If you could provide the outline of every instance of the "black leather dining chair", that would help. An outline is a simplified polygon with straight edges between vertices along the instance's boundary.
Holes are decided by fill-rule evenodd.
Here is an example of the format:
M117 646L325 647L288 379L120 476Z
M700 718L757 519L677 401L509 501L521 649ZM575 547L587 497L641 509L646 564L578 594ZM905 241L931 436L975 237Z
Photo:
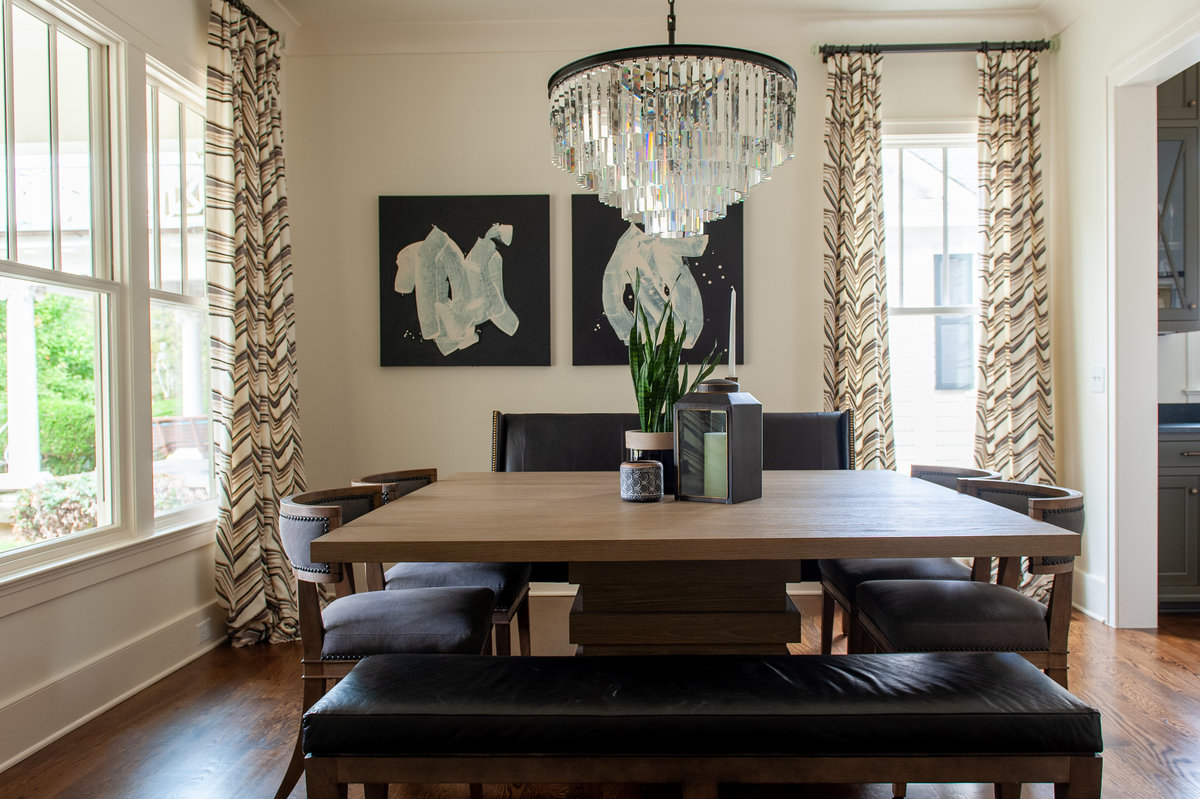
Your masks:
M511 655L511 624L516 619L519 652L523 656L531 656L531 636L528 598L531 564L515 562L399 562L383 572L381 564L367 564L368 587L374 590L381 587L388 590L452 586L482 586L491 589L495 595L496 603L492 618L496 655ZM373 485L381 487L384 505L437 481L437 468L423 468L377 473L360 477L352 485Z
M972 568L955 558L853 558L821 559L819 563L822 592L821 652L828 655L832 650L834 608L841 608L845 622L842 627L850 635L855 634L857 609L854 600L858 585L871 580L925 579L968 580L972 578ZM958 480L966 478L999 478L998 472L980 469L940 466L912 465L909 470L912 477L935 483L951 490L958 490Z
M1066 688L1068 684L1068 646L1073 580L1073 556L1003 558L996 583L979 580L876 580L859 584L855 599L863 637L857 651L873 648L884 651L1016 651ZM961 482L963 492L1080 534L1085 520L1082 493L1062 487L992 479L966 479ZM1048 576L1049 584L1041 600L1020 591L1022 573ZM1027 592L1039 594L1036 580L1026 585ZM986 575L991 570L979 568L978 558L975 571Z

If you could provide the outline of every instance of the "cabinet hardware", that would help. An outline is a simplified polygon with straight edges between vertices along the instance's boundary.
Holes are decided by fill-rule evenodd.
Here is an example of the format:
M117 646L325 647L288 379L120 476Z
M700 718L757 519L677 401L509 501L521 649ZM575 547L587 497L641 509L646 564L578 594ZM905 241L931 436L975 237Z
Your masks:
M1193 310L1197 309L1197 303L1193 303L1188 305L1188 307Z
M1191 456L1200 456L1200 452L1190 452L1186 451L1179 454L1186 457Z
M1193 495L1200 494L1200 488L1194 488L1194 487L1189 489L1189 494Z
M1197 105L1197 100L1193 99L1188 101L1187 104L1188 107L1196 107Z

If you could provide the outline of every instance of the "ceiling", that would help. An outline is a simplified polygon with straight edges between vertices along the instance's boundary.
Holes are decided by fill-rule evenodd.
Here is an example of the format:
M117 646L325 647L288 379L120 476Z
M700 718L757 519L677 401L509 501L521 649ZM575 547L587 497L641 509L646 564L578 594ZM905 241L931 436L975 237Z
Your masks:
M469 21L577 20L593 19L646 18L657 6L664 17L668 7L665 1L639 0L456 0L273 0L301 26L334 23L451 23ZM1042 16L1055 16L1059 6L1077 5L1078 0L737 0L737 15L849 15L1021 13ZM731 13L729 0L677 0L675 10L681 22L690 13L706 15Z

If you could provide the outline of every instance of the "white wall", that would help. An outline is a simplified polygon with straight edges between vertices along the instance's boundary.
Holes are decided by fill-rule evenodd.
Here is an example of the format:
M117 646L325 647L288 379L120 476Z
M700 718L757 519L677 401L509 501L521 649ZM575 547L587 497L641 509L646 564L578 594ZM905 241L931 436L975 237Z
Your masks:
M1059 265L1053 307L1056 323L1057 428L1062 479L1086 492L1088 507L1088 526L1076 595L1087 608L1121 626L1153 626L1155 622L1155 572L1156 530L1152 523L1155 491L1156 312L1148 275L1153 273L1152 237L1144 244L1125 235L1153 222L1153 193L1147 198L1145 211L1122 209L1123 183L1153 172L1153 152L1138 163L1114 162L1114 153L1132 131L1154 124L1153 113L1113 88L1130 56L1158 49L1154 43L1196 15L1195 2L1168 0L1136 4L1115 0L1090 3L1085 12L1062 32L1062 50L1055 56L1058 79L1058 126L1053 153L1058 162L1051 260ZM1097 366L1106 368L1109 391L1102 394L1087 391L1089 375ZM1134 570L1117 585L1108 576L1126 567ZM1129 120L1129 105L1148 117Z

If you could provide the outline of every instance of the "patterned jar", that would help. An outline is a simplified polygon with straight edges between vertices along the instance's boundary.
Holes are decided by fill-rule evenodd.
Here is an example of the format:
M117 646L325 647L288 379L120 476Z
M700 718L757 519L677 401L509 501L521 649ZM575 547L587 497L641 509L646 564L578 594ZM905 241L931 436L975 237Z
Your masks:
M663 496L663 467L661 462L656 460L624 461L620 466L620 493L623 500L635 502L653 502L661 500Z

